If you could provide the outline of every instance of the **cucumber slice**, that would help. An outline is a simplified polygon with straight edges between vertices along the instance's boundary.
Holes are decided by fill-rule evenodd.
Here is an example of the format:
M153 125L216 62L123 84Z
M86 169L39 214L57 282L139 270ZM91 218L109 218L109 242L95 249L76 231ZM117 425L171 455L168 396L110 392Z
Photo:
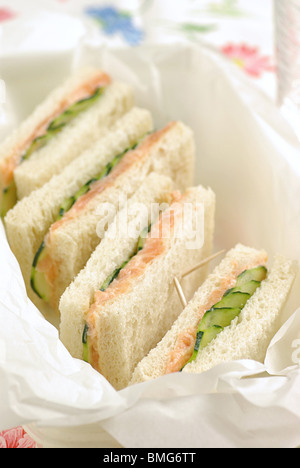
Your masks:
M47 146L46 145L50 139L50 133L46 133L45 135L35 138L25 153L22 157L22 161L24 161L28 159L35 151L37 151L45 146Z
M198 328L196 341L193 354L188 363L196 359L199 351L203 349L208 344L238 316L248 301L260 286L262 281L266 279L267 275L267 270L264 266L260 266L251 270L244 271L237 279L236 286L225 293L221 301L213 306L210 310L206 312L201 321Z
M223 331L223 327L216 325L215 325L211 327L205 330L206 331L199 332L199 334L202 333L199 349L199 351L205 348L209 343L215 339L218 334Z
M137 253L143 249L144 247L147 236L151 229L151 225L148 227L144 228L139 237L137 247Z
M31 277L31 286L33 290L37 295L40 298L46 302L50 302L52 292L49 284L46 278L44 273L38 271L38 265L47 255L47 251L44 241L38 251L35 257L32 268Z
M67 125L73 121L80 114L88 109L101 95L99 92L90 98L80 101L72 106L63 113L58 117L52 121L48 127L47 131L61 130Z
M266 279L268 273L267 268L263 266L259 266L259 267L249 270L244 271L243 273L238 276L237 280L236 287L240 287L245 284L250 282L251 281L256 281L261 282Z
M63 218L64 214L70 210L74 204L75 202L75 197L70 197L69 199L65 200L61 207L60 208L59 214L57 218L56 217L56 221L58 221Z
M228 291L226 294L227 295L233 292L238 292L247 293L251 295L252 296L261 285L261 282L253 280L248 283L243 284Z
M85 99L79 101L71 106L59 116L51 122L48 127L48 131L52 131L54 130L61 129L73 121L78 115L87 110L88 110L91 105L94 104L103 93L103 88L98 88L95 93L91 96Z
M223 299L212 308L214 309L218 309L237 308L242 309L245 305L251 296L251 295L247 293L237 292L232 291L223 297Z
M216 325L220 326L224 328L230 325L232 321L240 314L241 310L240 308L225 308L221 309L212 309L207 312L203 317L200 323L198 331L204 331L209 328Z
M117 269L109 276L108 277L103 284L100 289L100 291L105 292L106 290L110 285L118 276L121 271L139 251L143 249L147 235L151 229L151 225L147 226L149 227L144 228L138 240L137 247L135 253Z
M54 120L51 122L47 129L47 132L50 132L54 130L61 129L64 127L74 119L75 117L73 113L70 111L68 110L66 111Z
M85 362L89 362L89 355L88 338L88 326L86 322L85 325L82 337L83 349L83 359Z
M82 196L86 194L90 189L90 185L95 181L93 180L91 181L90 181L77 192L73 198L74 198L74 203Z
M12 181L10 185L3 190L3 192L1 200L1 217L3 220L9 210L13 208L17 202L17 190L16 185L14 181Z
M22 157L22 161L27 159L35 152L43 148L59 133L73 120L81 113L85 111L98 100L103 93L104 88L98 88L95 93L91 96L78 102L71 106L59 116L52 121L49 125L44 135L42 135L33 140L33 141L27 150Z
M223 331L223 327L216 325L213 326L203 331L198 331L197 334L196 341L193 353L186 365L196 360L199 351L200 351L206 347L209 343L215 339L218 334Z
M88 193L93 183L107 176L120 161L125 154L130 150L136 148L139 142L134 144L131 148L126 149L123 153L117 155L113 159L101 172L97 177L89 181L73 196L65 200L60 209L58 217L56 219L57 222L63 217L65 213L69 211L79 198ZM44 273L38 271L38 263L42 261L46 256L47 254L44 241L35 257L32 268L31 277L31 287L38 296L46 302L50 302L51 294L51 288L45 277ZM106 280L102 286L100 291L105 291L112 282L119 274L129 261L129 260L111 274Z
M65 200L60 209L58 218L55 220L57 221L61 219L64 215L66 213L70 210L80 197L84 195L89 192L91 184L97 180L98 179L92 179L86 184L73 196Z
M64 215L64 214L70 210L80 197L84 195L90 191L93 183L99 181L108 175L112 170L120 161L125 154L130 150L128 149L123 153L118 155L109 163L105 167L97 176L89 181L73 196L65 200L60 209L58 218L56 220L60 220Z
M44 274L39 272L34 268L32 266L31 281L31 286L33 290L37 295L38 297L48 303L50 302L51 296L51 290L49 285L46 279Z
M74 104L53 121L51 123L48 128L50 129L54 129L58 127L67 125L78 116L78 115L87 110L98 100L103 93L104 89L102 88L98 88L95 93L91 96L85 99L83 99Z
M56 135L58 133L63 129L63 127L59 127L50 131L50 130L45 134L36 138L31 144L30 146L22 157L22 162L26 160L35 152L41 149L47 145L51 139L53 139Z
M118 164L125 155L127 153L135 149L145 137L143 137L131 147L127 148L124 152L115 156L111 162L109 162L97 176L89 181L73 196L65 200L60 209L59 214L57 221L63 217L65 213L69 211L79 198L89 192L93 183L101 180L110 174L110 173Z
M109 275L103 284L100 289L100 291L105 292L106 290L110 285L118 276L121 270L129 263L130 259L126 261L117 269L115 270L114 271L111 275Z

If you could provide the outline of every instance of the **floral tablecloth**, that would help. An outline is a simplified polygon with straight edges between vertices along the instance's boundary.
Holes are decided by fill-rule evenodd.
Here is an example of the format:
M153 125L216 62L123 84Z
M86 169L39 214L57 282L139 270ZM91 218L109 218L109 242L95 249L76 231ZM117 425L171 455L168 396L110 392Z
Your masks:
M272 0L127 0L126 2L117 0L0 0L0 36L2 24L14 28L16 21L23 16L27 18L41 10L46 11L58 11L77 16L99 28L105 42L111 47L118 46L134 47L143 43L174 43L180 41L190 41L197 44L203 44L228 58L243 70L252 79L255 86L259 86L274 100L276 95L276 83L273 32L273 19ZM36 448L37 446L21 427L0 432L0 448Z

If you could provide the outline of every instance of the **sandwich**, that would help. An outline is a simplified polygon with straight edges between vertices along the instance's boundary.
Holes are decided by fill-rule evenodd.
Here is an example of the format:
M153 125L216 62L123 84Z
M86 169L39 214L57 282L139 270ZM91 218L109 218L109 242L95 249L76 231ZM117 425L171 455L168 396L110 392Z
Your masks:
M89 165L89 159L106 161L99 171L94 171L92 178L86 179L83 185L65 199L60 198L60 206L56 206L55 218L43 225L47 227L37 245L36 220L30 222L29 230L34 238L34 252L30 251L24 269L27 280L29 270L31 295L32 291L41 299L56 309L62 294L75 277L85 265L90 256L103 237L106 230L118 210L122 208L127 199L134 194L147 175L154 171L169 176L178 188L183 189L190 185L193 178L194 152L194 140L192 131L180 122L172 122L159 131L154 132L149 128L133 136L133 128L141 129L141 119L149 125L149 114L146 110L134 110L129 113L139 113L129 134L131 142L122 137L120 146L116 133L111 132L100 145L96 145L79 158ZM21 215L22 211L27 214L31 209L30 197L21 201L5 218L8 236L12 249L19 260L24 263L23 235L29 243L28 233L24 233L24 227L29 223ZM64 175L70 180L74 175L74 170L70 176L70 165L58 176L61 184L64 184ZM40 205L41 197L36 190L32 195L32 199L38 199L40 217L44 212L44 207ZM43 193L51 194L45 185ZM51 187L57 184L57 177L54 182L50 181Z
M189 188L184 193L177 190L170 193L170 204L163 207L155 221L144 228L144 234L127 248L126 244L115 243L114 252L105 248L106 244L105 240L97 247L85 268L65 292L60 301L61 324L60 329L62 341L79 357L88 362L99 372L118 390L126 387L129 383L136 366L162 338L180 313L182 309L173 281L174 276L179 275L188 267L192 267L211 253L213 243L215 208L215 196L212 190L200 186ZM183 286L187 297L192 296L200 282L204 280L206 273L205 268L196 272ZM73 348L75 341L79 345ZM73 313L78 317L72 318Z
M168 177L153 172L147 176L138 189L128 201L124 208L117 213L100 243L92 254L87 263L62 295L59 305L60 317L60 339L74 358L83 359L84 349L82 340L85 324L85 316L93 302L94 293L106 283L112 281L118 274L122 265L129 260L142 244L144 234L148 233L148 226L152 224L152 220L156 220L162 208L170 203L172 192L174 188L174 182Z
M29 297L39 308L45 304L33 290L31 286L31 280L32 268L35 257L50 227L61 215L62 206L72 199L82 188L95 178L113 161L115 157L134 145L144 136L153 130L153 123L151 115L147 110L134 107L114 124L106 135L101 138L72 162L59 174L52 177L50 181L21 200L9 211L4 219L7 237L11 248L20 265Z
M266 252L239 244L230 251L200 287L163 338L135 368L130 384L131 385L154 379L164 375L176 372L193 373L202 373L223 362L245 359L263 362L268 346L278 327L278 320L296 275L295 263L277 255L270 270Z
M105 134L112 124L133 106L133 92L130 86L121 83L112 81L111 77L99 69L85 69L76 73L47 97L21 125L6 138L0 146L0 210L2 219L15 204L17 200L22 198L49 181L52 176L59 173L72 161L99 138Z

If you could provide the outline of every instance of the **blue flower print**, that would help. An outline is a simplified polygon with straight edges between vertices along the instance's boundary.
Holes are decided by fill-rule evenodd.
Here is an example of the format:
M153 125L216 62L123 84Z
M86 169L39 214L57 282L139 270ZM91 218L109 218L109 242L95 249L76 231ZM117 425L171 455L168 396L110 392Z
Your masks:
M85 12L99 22L103 30L107 35L111 36L116 34L121 33L126 42L131 45L139 45L142 41L144 37L143 31L134 25L132 17L130 13L119 10L113 6L99 7L90 7L85 10Z

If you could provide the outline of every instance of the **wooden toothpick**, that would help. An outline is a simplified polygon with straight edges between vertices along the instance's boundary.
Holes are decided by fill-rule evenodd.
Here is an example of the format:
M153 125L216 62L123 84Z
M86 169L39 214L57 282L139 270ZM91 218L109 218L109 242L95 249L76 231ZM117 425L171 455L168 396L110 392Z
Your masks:
M175 286L179 296L181 302L183 307L185 308L187 305L187 301L185 297L181 286L179 281L177 277L175 277L174 280Z
M200 263L191 269L187 271L182 275L181 279L182 279L193 272L200 268L204 266L222 254L225 253L225 250L222 250L204 260ZM175 286L180 300L183 307L184 309L187 305L187 301L186 299L182 288L180 282L176 276L174 279Z
M222 250L204 260L197 265L191 269L182 274L182 278L186 277L187 276L195 271L200 268L206 265L219 256L226 252L226 250Z

